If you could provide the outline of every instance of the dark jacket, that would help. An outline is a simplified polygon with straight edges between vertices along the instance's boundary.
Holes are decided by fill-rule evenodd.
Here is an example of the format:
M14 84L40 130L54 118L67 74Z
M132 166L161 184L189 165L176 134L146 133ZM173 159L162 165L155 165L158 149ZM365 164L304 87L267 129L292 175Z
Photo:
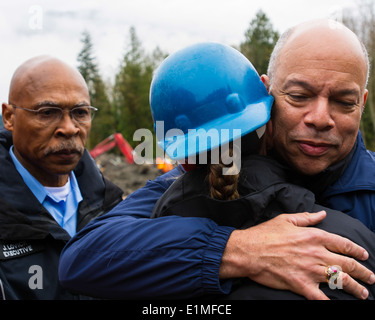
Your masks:
M60 253L70 237L64 229L60 227L49 213L39 202L28 187L24 183L22 178L14 166L8 151L12 144L11 132L0 129L0 264L0 299L73 299L86 298L71 293L60 286L58 279L58 266ZM81 229L94 218L108 211L122 200L122 190L102 177L95 163L86 150L82 158L74 171L79 185L83 200L79 205L77 219L77 231Z
M148 181L144 187L137 190L107 214L93 221L76 235L72 239L64 249L60 261L60 279L64 286L88 294L108 298L137 299L169 298L178 299L187 299L209 294L223 295L231 291L232 279L219 279L219 270L223 253L230 235L234 228L227 226L219 226L210 219L194 218L185 219L178 216L170 216L159 219L149 219L152 209L157 201L170 186L181 174L178 167L154 180ZM354 207L344 213L361 215L365 214L370 219L374 211L375 192L370 189L375 181L375 162L372 153L366 150L359 134L357 141L357 146L347 169L357 169L357 174L350 176L351 173L343 167L342 178L346 181L351 180L356 187L368 186L367 191L355 191L339 195L342 198L347 197L345 202L333 195L330 199L332 208L341 211L342 204L346 202L360 204L360 213ZM332 188L338 187L333 181ZM353 220L353 226L359 222ZM190 211L184 214L190 216ZM337 182L343 181L340 177ZM233 213L232 207L229 212Z
M290 182L289 170L280 163L271 158L256 155L247 157L242 164L239 183L240 199L228 201L215 200L208 196L208 185L206 181L206 167L188 172L174 182L165 194L160 198L153 211L153 216L157 217L178 214L182 216L209 217L220 225L230 226L241 229L247 228L272 218L282 213L315 212L323 209L327 211L327 217L317 227L327 231L341 235L353 241L368 250L370 257L364 264L371 270L375 270L375 234L367 228L359 221L343 213L317 205L315 201L315 196L311 191ZM289 291L275 290L257 284L248 279L240 279L233 287L230 295L225 298L230 299L301 299L303 298ZM325 283L320 286L327 296L333 299L350 299L353 298L342 290L331 290ZM375 288L371 286L366 286L370 293L369 299L375 299Z
M361 221L371 230L375 232L375 152L366 149L361 133L359 131L356 144L352 158L344 172L335 183L329 185L319 197L320 203L330 208L341 211Z

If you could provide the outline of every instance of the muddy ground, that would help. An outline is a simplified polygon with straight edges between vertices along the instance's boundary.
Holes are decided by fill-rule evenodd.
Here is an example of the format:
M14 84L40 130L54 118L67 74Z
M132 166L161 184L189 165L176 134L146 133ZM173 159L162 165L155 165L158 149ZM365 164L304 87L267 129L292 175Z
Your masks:
M145 165L130 164L127 162L124 156L121 156L110 153L106 153L95 158L95 161L105 177L109 180L118 185L124 192L124 196L128 195L134 191L144 186L148 180L152 180L161 174L162 174L155 164Z

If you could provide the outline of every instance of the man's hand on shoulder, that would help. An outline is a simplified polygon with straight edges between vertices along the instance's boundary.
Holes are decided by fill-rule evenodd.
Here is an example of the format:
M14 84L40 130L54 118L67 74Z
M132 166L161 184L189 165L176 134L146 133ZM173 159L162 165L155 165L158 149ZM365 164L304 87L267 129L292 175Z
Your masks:
M322 221L326 216L325 211L314 213L282 214L271 220L245 230L235 230L230 237L223 255L220 271L220 278L248 277L260 284L277 289L284 289L292 291L309 299L329 299L319 288L319 283L326 282L326 268L330 265L339 265L342 269L342 282L344 290L358 298L366 299L368 295L367 289L358 283L354 278L372 285L375 281L374 273L355 260L365 260L369 257L367 251L353 242L345 238L316 228L310 227Z

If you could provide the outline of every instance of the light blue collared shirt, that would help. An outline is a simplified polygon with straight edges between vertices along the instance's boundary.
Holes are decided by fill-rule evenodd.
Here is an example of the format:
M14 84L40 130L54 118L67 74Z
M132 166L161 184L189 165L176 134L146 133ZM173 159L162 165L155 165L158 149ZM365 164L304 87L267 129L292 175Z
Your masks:
M47 191L42 184L27 171L13 153L13 145L10 150L10 154L16 168L22 177L25 183L33 193L38 200L47 210L61 227L63 228L72 236L76 233L77 219L77 212L79 203L83 200L76 178L73 171L71 172L69 177L70 181L70 190L65 201L57 199L54 195Z

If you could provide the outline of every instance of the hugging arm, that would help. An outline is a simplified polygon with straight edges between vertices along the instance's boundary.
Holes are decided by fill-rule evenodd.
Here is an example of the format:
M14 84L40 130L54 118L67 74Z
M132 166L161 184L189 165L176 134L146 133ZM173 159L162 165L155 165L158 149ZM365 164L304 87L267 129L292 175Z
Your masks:
M63 286L88 295L105 298L141 299L148 298L189 298L209 294L228 294L232 283L230 279L238 277L248 277L259 283L273 288L286 289L302 295L309 299L322 299L326 297L318 288L319 282L325 282L324 268L328 265L341 264L345 272L344 289L358 297L364 297L366 293L363 287L352 279L356 278L369 283L372 273L350 257L362 260L368 257L367 251L344 238L313 228L307 228L324 219L324 214L295 214L281 215L267 222L245 230L235 230L229 227L220 226L208 219L171 216L154 219L149 218L156 202L173 181L173 171L156 179L134 193L107 214L89 223L85 228L75 235L62 252L59 271L60 280Z
M59 272L60 281L64 287L92 296L106 298L140 299L149 298L186 298L209 294L227 294L231 287L231 280L219 281L219 269L222 255L229 236L234 229L229 227L220 227L209 219L195 218L184 218L173 216L155 219L149 219L155 203L173 181L173 175L177 173L176 169L169 173L149 182L142 188L132 194L110 212L88 224L85 228L75 235L64 249L61 256Z

